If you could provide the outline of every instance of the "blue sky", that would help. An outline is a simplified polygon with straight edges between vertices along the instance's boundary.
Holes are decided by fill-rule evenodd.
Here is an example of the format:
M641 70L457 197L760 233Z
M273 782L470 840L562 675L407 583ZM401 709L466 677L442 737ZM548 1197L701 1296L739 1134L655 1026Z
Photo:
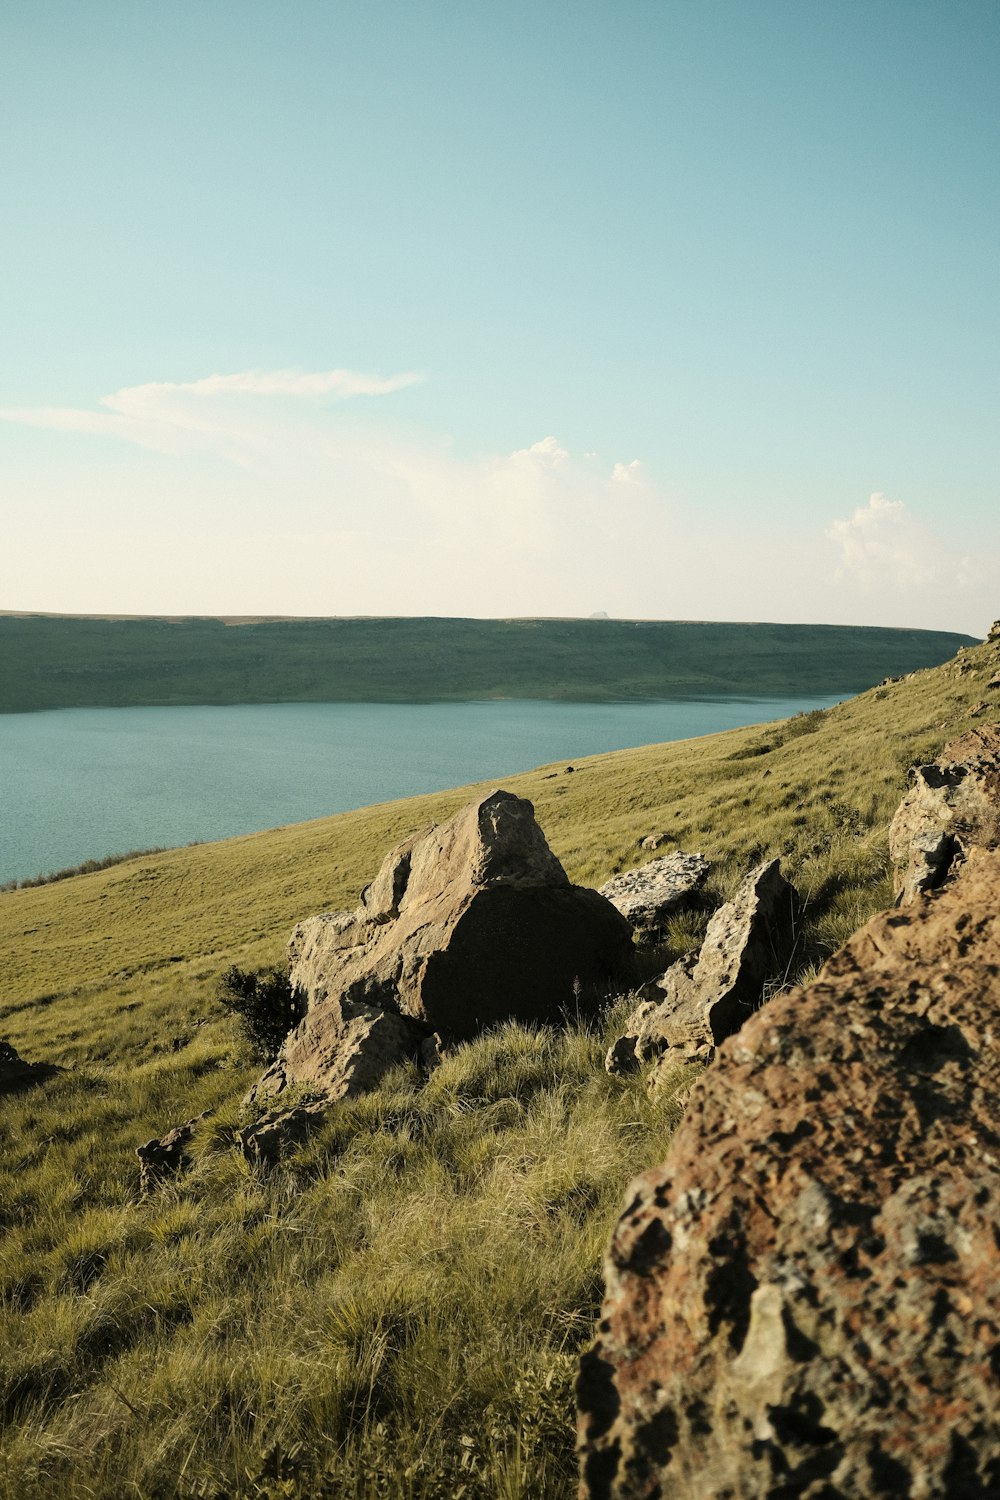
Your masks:
M0 608L116 612L577 614L847 621L984 631L1000 610L998 210L1000 10L993 1L619 0L615 3L375 3L34 0L0 19L4 275L0 295L0 492L4 516Z

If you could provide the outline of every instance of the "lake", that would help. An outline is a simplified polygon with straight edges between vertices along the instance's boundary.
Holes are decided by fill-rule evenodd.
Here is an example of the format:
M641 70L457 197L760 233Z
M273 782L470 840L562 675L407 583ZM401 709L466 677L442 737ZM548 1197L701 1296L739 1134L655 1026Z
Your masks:
M728 699L590 704L528 700L425 704L296 704L67 710L0 715L0 882L24 878L130 849L220 839L428 791L504 776L544 764L747 725L831 705L836 697L801 699Z

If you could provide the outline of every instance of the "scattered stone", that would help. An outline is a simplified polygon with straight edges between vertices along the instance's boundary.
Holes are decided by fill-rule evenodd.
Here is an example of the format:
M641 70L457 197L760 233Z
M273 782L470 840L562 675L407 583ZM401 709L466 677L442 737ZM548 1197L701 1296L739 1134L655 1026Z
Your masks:
M967 714L968 717L978 717L988 709L989 705L984 701L980 701L968 707Z
M583 1359L578 1388L582 1494L588 1500L755 1500L799 1496L932 1497L1000 1495L1000 1262L996 1240L1000 1186L1000 852L975 849L955 881L923 902L877 916L830 960L815 983L777 998L749 1021L697 1083L665 1164L633 1181L605 1263L606 1295L596 1345Z
M639 868L618 874L599 888L599 893L612 903L629 921L640 940L656 941L668 916L690 905L704 883L710 867L709 862L700 854L688 854L678 851L647 863Z
M237 1141L243 1155L253 1166L266 1166L274 1164L286 1149L305 1140L330 1111L331 1099L320 1099L302 1103L266 1114L260 1120L238 1132Z
M1000 727L984 726L969 731L947 745L936 762L917 767L911 772L912 784L894 816L889 831L889 851L894 867L894 884L899 905L914 900L919 893L943 882L954 864L973 844L993 845L1000 835ZM925 878L925 847L916 841L947 833L952 843L935 865L931 880L929 867Z
M784 974L793 951L798 904L796 891L780 872L780 861L774 860L756 867L729 901L711 917L699 954L685 956L639 992L646 1004L638 1006L626 1024L626 1034L612 1045L605 1063L610 1072L633 1071L668 1048L677 1049L679 1060L709 1060L722 1039L734 1033L762 1002L765 984Z
M55 1064L40 1062L32 1063L22 1058L13 1046L5 1040L0 1040L0 1095L18 1092L35 1086L64 1071Z
M642 850L651 852L656 850L669 840L669 836L665 833L649 834L641 840L639 846Z
M210 1115L209 1110L168 1131L162 1138L155 1138L135 1149L140 1162L140 1194L142 1198L148 1197L169 1178L190 1165L187 1150L198 1124Z
M996 673L987 681L986 688L993 690L1000 689L1000 673Z
M288 1035L273 1063L247 1094L243 1103L255 1106L296 1084L322 1095L328 1103L372 1090L391 1068L416 1058L427 1033L424 1027L395 1011L384 1011L363 1002L334 997L309 1008L303 1021Z
M308 919L296 928L290 944L291 982L306 993L309 1011L329 1000L402 1013L449 1039L465 1039L501 1019L555 1020L568 1010L596 1010L608 987L630 977L632 930L618 911L596 891L572 886L536 822L531 802L498 790L463 809L447 823L412 838L390 854L354 914L328 914Z

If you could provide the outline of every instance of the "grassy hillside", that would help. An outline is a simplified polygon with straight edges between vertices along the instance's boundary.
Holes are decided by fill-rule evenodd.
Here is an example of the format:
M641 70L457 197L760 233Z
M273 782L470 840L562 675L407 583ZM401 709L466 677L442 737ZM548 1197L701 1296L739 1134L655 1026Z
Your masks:
M313 619L231 622L203 617L178 620L0 615L0 713L60 707L332 701L442 701L500 697L598 700L743 694L749 696L820 696L859 691L884 678L940 663L973 638L948 633L859 627L593 620Z
M571 1378L600 1297L599 1258L631 1173L663 1157L687 1078L653 1104L638 1081L606 1077L600 1059L616 1023L536 1032L508 1026L454 1053L426 1086L402 1068L371 1096L337 1108L319 1134L270 1174L251 1169L231 1148L242 1092L258 1071L213 995L222 970L277 961L296 918L352 902L392 842L468 800L470 787L235 840L148 856L57 884L0 895L0 1031L29 1058L61 1063L67 1072L30 1093L0 1098L0 1498L187 1497L567 1497L573 1494ZM808 901L794 979L890 898L885 831L911 766L972 723L1000 718L1000 694L986 685L1000 665L998 639L952 661L816 714L696 741L622 752L512 777L504 784L532 799L551 843L574 878L590 884L642 861L638 841L652 831L715 860L714 892L726 894L754 859L776 852ZM207 1108L193 1171L146 1204L137 1202L136 1144ZM681 918L670 933L674 953L696 940L698 922Z

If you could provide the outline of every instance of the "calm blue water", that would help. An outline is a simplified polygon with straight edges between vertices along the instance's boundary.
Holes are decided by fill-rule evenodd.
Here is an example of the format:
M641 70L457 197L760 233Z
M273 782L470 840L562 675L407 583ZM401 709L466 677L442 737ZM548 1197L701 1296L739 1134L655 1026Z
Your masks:
M313 704L65 710L0 716L0 881L22 878L130 849L218 839L406 796L617 749L682 738L781 717L837 701L827 698L592 704L521 701L404 705L378 704Z

